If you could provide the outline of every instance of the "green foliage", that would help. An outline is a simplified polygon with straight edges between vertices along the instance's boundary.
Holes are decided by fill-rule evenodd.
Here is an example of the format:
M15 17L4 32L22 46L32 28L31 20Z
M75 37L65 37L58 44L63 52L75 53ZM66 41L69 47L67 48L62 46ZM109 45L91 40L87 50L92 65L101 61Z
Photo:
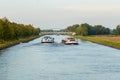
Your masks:
M116 28L116 32L119 36L120 34L120 26L119 24Z
M87 36L88 34L88 29L86 25L87 24L80 24L82 25L76 28L76 32L78 35Z
M37 36L33 36L25 38L21 38L18 40L5 41L2 43L0 43L0 50L14 45L18 44L22 42L27 42L34 39L39 37L38 34Z
M76 25L70 26L65 30L68 31L76 32L77 35L87 36L88 35L103 35L110 34L110 29L108 28L103 27L102 25L98 25L92 26L86 23L79 25L78 24Z
M103 39L98 39L93 37L83 36L76 36L74 37L80 38L84 40L86 40L96 43L108 46L113 47L119 49L120 49L120 42L117 42Z
M75 24L75 25L67 27L66 31L70 31L75 32L76 31L76 27L77 29L80 25L79 24Z
M40 31L40 29L39 28L35 28L31 25L18 24L13 22L10 22L8 19L4 18L5 19L0 19L0 40L8 41L9 40L18 40L20 38L24 38L32 36L39 35Z
M120 25L117 25L116 29L113 29L111 33L113 35L120 35Z

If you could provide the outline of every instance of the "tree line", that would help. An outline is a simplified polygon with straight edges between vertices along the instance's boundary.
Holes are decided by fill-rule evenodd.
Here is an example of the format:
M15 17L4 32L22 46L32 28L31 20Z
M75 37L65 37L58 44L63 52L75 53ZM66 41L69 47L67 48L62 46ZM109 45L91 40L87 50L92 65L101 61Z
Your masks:
M40 28L35 28L31 25L29 25L19 24L14 22L10 22L7 18L2 18L4 19L0 19L0 40L8 41L9 40L17 40L21 38L24 38L32 36L39 35L40 31Z
M95 25L93 26L86 23L82 24L77 24L70 26L69 26L64 30L68 31L75 32L77 36L78 35L86 36L91 35L107 35L111 34L116 35L120 35L120 25L117 26L115 30L114 28L113 30L109 28L107 28L101 25Z
M116 29L113 29L113 30L112 34L115 35L120 35L120 25L117 25Z

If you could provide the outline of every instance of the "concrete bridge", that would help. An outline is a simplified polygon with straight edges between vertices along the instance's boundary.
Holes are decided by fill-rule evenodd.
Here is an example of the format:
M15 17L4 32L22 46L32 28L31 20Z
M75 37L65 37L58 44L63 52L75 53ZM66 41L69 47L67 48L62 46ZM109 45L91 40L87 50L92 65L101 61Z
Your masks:
M58 32L52 31L54 32L41 32L41 34L50 35L64 35L73 34L73 32Z

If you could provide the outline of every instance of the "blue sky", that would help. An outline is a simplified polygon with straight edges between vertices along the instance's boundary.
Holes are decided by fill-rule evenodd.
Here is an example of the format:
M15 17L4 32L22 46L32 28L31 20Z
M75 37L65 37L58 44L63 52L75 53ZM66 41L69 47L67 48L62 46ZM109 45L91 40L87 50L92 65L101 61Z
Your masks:
M0 0L0 16L1 18L6 16L11 21L19 23L28 24L32 24L37 27L39 27L42 29L61 29L65 28L70 25L75 24L88 23L92 25L100 24L106 27L113 28L115 28L119 23L120 25L120 0Z

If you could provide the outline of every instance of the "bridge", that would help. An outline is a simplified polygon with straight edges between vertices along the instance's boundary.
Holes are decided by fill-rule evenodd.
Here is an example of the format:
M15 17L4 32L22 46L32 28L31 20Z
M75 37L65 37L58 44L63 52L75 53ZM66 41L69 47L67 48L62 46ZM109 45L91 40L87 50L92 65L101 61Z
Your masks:
M41 34L48 35L63 35L74 34L74 32L66 32L62 31L56 32L58 31L53 31L51 32L41 32Z

